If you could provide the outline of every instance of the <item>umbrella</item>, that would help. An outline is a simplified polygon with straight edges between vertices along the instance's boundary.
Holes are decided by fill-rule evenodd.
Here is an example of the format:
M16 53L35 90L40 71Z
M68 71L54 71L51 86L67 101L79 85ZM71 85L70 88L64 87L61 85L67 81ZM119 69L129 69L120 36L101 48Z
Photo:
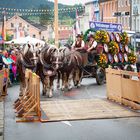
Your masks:
M21 38L10 40L12 41L4 42L7 44L11 44L13 42L15 44L27 44L25 43L33 44L34 45L38 43L42 45L46 44L45 43L45 42L36 38L33 38L29 36L25 37L19 37Z

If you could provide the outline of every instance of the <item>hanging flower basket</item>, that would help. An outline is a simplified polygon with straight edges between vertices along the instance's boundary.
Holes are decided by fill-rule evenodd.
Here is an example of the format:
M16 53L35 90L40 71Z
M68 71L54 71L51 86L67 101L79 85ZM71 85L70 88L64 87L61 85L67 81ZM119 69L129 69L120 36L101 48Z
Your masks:
M136 55L135 57L134 53L129 53L128 56L128 60L131 64L135 64L136 62Z
M118 53L119 52L119 48L118 44L114 41L111 41L109 44L109 52L114 55Z
M106 54L100 54L99 56L98 65L104 68L105 68L107 63L108 63L108 60Z
M98 30L97 32L96 30L95 36L95 40L100 43L108 43L110 41L109 36L107 32L102 30Z
M124 45L128 45L129 41L129 40L128 36L126 32L124 32L120 34L121 38L121 43Z

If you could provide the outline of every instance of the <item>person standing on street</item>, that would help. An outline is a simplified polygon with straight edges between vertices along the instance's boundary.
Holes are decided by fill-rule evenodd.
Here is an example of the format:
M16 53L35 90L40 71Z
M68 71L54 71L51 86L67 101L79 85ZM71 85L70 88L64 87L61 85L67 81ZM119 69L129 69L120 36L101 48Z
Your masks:
M3 60L3 53L1 49L0 52L0 70L4 69L3 68L3 63L4 65Z
M139 49L137 56L137 63L136 61L137 72L140 72L140 51Z

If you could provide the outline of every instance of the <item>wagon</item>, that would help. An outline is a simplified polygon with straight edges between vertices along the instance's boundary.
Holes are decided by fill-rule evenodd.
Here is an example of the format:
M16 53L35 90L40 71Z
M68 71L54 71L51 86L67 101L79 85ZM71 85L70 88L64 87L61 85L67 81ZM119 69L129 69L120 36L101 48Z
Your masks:
M86 52L81 52L82 57L84 65L82 67L83 73L83 77L81 78L87 78L92 77L96 79L96 83L99 85L100 85L104 84L106 79L105 76L106 78L105 73L105 68L100 67L97 63L95 59L95 62L94 62L90 64L88 62L88 53ZM96 55L97 58L98 56L98 54L94 54Z

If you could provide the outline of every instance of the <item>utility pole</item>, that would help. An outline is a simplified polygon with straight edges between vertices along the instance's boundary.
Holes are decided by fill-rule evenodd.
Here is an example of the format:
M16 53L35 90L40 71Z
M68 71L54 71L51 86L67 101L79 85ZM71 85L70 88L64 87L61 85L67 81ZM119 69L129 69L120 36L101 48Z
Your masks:
M58 34L58 0L55 0L54 3L54 22L55 36L55 46L58 47L59 47L59 43Z

